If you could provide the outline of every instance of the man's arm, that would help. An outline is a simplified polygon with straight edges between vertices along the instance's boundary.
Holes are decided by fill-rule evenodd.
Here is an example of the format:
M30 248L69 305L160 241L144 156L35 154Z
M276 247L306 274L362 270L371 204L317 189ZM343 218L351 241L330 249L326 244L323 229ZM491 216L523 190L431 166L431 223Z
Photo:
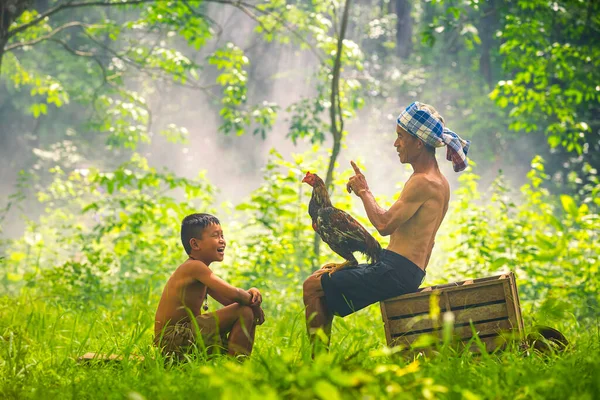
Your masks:
M362 201L369 220L382 236L390 235L398 227L410 219L430 196L427 183L423 182L425 178L413 177L408 181L399 198L387 211L379 206L370 190L361 191L359 195Z
M350 161L355 172L355 176L351 177L347 185L348 192L353 191L362 201L369 219L373 225L381 235L386 236L391 234L397 227L405 222L413 216L419 208L431 195L431 187L426 178L418 175L410 178L402 192L399 199L387 211L379 206L369 188L364 176L353 161Z

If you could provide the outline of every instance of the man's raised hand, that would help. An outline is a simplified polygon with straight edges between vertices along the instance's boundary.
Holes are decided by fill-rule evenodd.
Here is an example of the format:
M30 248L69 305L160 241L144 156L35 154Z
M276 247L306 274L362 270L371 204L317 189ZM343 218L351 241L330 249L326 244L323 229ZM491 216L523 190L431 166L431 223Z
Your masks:
M352 168L354 169L355 175L349 178L347 185L347 189L348 193L354 192L358 197L362 192L370 190L369 189L365 176L362 173L358 167L354 162L355 161L350 161Z

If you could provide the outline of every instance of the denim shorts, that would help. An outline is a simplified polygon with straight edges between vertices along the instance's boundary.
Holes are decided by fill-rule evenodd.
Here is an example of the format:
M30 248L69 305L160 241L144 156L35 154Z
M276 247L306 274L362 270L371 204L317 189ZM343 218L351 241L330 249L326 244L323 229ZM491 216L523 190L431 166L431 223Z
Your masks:
M326 273L321 276L321 284L325 294L325 299L329 311L336 315L343 317L359 310L371 304L390 298L417 291L425 276L425 272L410 260L400 254L384 249L381 253L380 262L373 264L360 264L354 267L347 267L330 275Z

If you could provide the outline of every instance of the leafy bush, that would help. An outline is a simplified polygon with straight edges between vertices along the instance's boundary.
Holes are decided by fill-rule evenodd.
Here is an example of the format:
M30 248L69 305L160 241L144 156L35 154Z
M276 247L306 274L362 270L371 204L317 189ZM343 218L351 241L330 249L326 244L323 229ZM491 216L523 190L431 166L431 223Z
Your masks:
M600 245L599 231L600 223L598 192L598 180L595 170L589 169L589 175L585 178L590 184L582 186L581 192L573 197L565 194L553 195L543 186L550 178L545 174L543 160L537 156L532 162L532 168L528 175L529 183L521 187L521 199L516 197L507 186L502 176L498 177L491 186L489 192L489 201L484 201L485 193L480 192L477 185L478 176L470 171L459 178L462 186L456 191L457 199L452 206L453 212L447 231L452 239L446 249L450 255L448 262L444 267L444 275L453 281L465 276L485 276L509 269L517 274L521 296L538 306L545 298L554 298L569 302L578 317L592 317L598 314L600 303L599 289Z
M138 284L149 279L160 283L175 263L181 260L183 250L179 242L179 225L184 216L198 210L211 212L214 189L202 176L192 180L177 177L170 173L161 173L149 167L145 159L136 154L130 160L108 174L97 169L77 170L67 173L58 167L53 168L54 180L47 189L38 193L38 199L46 208L39 222L29 221L23 238L8 243L6 266L2 271L2 280L7 290L16 290L19 286L8 282L27 282L28 286L60 296L69 293L77 298L89 299L92 293L102 294L118 289L130 291Z

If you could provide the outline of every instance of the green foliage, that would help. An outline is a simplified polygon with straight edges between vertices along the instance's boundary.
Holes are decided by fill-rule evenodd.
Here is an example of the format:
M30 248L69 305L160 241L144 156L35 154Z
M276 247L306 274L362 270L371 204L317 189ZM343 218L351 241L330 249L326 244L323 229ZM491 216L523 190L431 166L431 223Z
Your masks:
M101 295L120 290L132 290L138 282L155 281L158 285L184 252L179 242L179 224L183 217L199 209L210 211L214 189L201 175L196 179L179 178L170 173L159 172L149 166L144 158L136 154L132 159L111 172L102 172L97 169L78 169L66 174L59 166L51 169L55 181L46 189L38 193L38 199L47 209L39 222L29 221L23 238L12 242L0 280L7 291L13 291L21 287L12 282L23 282L37 290L67 301L79 301L93 297L96 301L104 301Z
M452 280L467 276L485 276L507 269L514 271L519 279L521 293L524 299L533 301L537 306L546 298L561 299L568 302L575 315L582 318L593 318L598 312L600 305L598 272L600 264L596 254L600 253L598 230L600 219L598 203L587 190L576 196L550 194L544 186L549 177L545 174L543 160L537 156L532 162L532 168L528 176L530 182L521 188L522 199L518 199L508 188L501 175L490 188L489 202L480 202L484 197L477 187L478 176L469 171L459 178L462 186L457 192L457 198L452 207L457 211L448 230L456 242L447 248L451 255L444 274ZM594 173L587 178L592 182L598 182ZM593 190L597 192L599 186L593 185Z
M320 353L315 360L311 360L300 306L289 302L279 311L273 301L268 307L267 322L258 328L255 348L251 358L242 362L222 356L207 359L200 354L181 364L175 364L161 357L151 345L151 321L158 294L147 296L145 288L140 287L136 295L119 300L120 307L113 307L102 312L86 309L75 311L22 295L9 303L2 299L0 319L0 392L3 398L36 398L43 394L47 398L185 398L189 397L232 398L242 392L247 399L311 398L342 399L376 398L380 399L453 398L477 399L532 398L596 398L600 392L600 369L597 333L573 330L564 333L577 345L564 354L528 355L516 350L481 356L444 351L414 360L401 358L394 349L385 348L380 316L375 306L357 315L335 321L331 353ZM98 362L79 364L73 359L88 351L127 356L132 354L145 356L145 361L131 360L113 364Z
M244 55L243 51L232 43L228 43L225 47L218 50L209 58L209 63L216 66L221 72L215 81L225 89L221 101L223 107L220 113L225 123L219 128L223 132L236 132L239 136L245 132L245 127L254 123L258 126L254 129L253 134L260 134L264 140L267 130L271 128L275 121L276 113L279 108L276 104L265 102L260 106L256 106L249 110L241 109L247 103L247 73L244 69L249 63L248 58Z
M595 40L600 24L598 4L594 2L562 1L549 3L529 0L522 0L515 3L514 13L506 15L506 21L500 33L503 43L500 50L504 57L504 69L510 72L511 79L501 81L491 95L501 107L511 107L510 114L513 119L510 128L517 131L543 130L547 135L550 148L561 146L572 152L583 153L585 144L594 141L590 125L600 106L600 93L597 86L600 76L600 49Z
M47 115L50 105L59 108L71 100L77 106L92 112L91 122L84 118L81 129L103 133L110 149L122 147L134 149L141 143L148 143L151 135L152 114L147 100L156 90L147 80L204 91L210 96L220 98L222 122L221 131L241 134L249 127L263 138L272 127L276 117L278 105L268 102L252 106L246 99L247 85L247 72L243 69L249 62L237 46L231 44L210 54L205 65L198 64L188 52L176 50L179 38L196 50L203 48L215 33L213 20L204 13L204 4L200 1L155 1L108 7L127 11L113 14L102 12L103 7L84 7L85 11L59 12L11 36L1 56L1 76L8 78L6 82L9 93L29 86L31 98L19 97L12 101L25 104L33 116ZM199 71L212 64L221 72L216 82L224 88L222 96L212 92L212 85L200 84ZM37 10L23 12L11 25L13 32L33 21L40 15ZM173 140L173 123L168 121L165 128L159 127L158 132Z
M259 24L256 29L268 41L276 40L281 43L296 43L302 48L309 48L319 60L319 65L309 80L315 87L316 95L293 102L286 110L290 113L290 126L287 135L295 144L300 139L307 139L313 144L323 144L332 121L326 122L324 112L332 107L331 97L334 63L337 53L338 31L331 28L336 26L343 7L335 1L314 1L308 5L299 4L287 5L282 1L272 1L257 7L263 12L270 12L258 18ZM342 44L341 69L338 92L340 100L339 109L334 110L344 118L351 118L364 104L364 88L359 79L368 79L368 76L362 76L364 55L357 43L345 38ZM295 29L290 29L291 24Z
M236 210L242 213L235 215L234 231L232 235L235 244L231 265L228 261L222 270L227 271L234 269L238 273L231 277L241 284L263 288L266 293L278 292L287 293L294 293L314 268L340 257L325 246L319 260L315 260L312 243L314 234L308 212L308 206L313 189L301 182L306 172L310 171L323 174L327 159L315 145L312 150L304 154L294 154L291 161L286 160L275 150L271 150L269 160L264 170L264 184L252 192L249 198L237 205ZM332 201L335 206L346 209L351 206L349 194L333 196ZM343 188L348 178L347 173L338 177L333 186Z
M536 157L521 201L514 199L500 176L491 188L489 204L477 187L477 175L465 172L449 217L449 257L442 266L445 280L488 275L508 267L517 273L526 322L549 323L563 331L575 346L565 354L528 355L517 348L479 358L444 347L415 361L399 358L398 349L386 349L379 309L376 304L354 316L334 321L332 350L312 360L305 330L300 285L312 268L310 221L306 211L310 189L300 181L306 169L323 171L326 160L316 147L303 155L295 155L289 161L273 150L264 172L264 183L230 214L227 207L211 208L213 188L201 177L192 181L152 169L139 154L113 171L79 170L67 173L60 167L53 167L54 182L38 198L48 208L39 223L30 222L22 239L5 243L6 258L1 260L4 296L0 298L0 393L5 397L64 396L66 386L73 397L94 397L96 393L134 397L186 396L192 393L227 397L242 387L248 397L297 398L455 398L500 398L517 393L534 398L572 394L593 398L598 392L598 332L584 328L597 325L598 295L598 197L554 196L542 188L547 179L542 160ZM220 216L229 242L227 263L213 266L216 273L239 287L260 286L264 294L267 323L259 327L253 356L243 363L220 356L207 359L200 351L185 364L174 364L162 358L151 344L153 315L166 277L185 257L178 241L180 219L198 209ZM71 360L88 351L147 357L145 361L125 361L116 369L99 363L84 368ZM351 196L333 193L334 204L349 211L352 207ZM336 256L327 250L317 262L331 261ZM333 187L341 189L348 176L341 175Z
M240 263L241 276L268 290L289 290L297 287L303 278L311 271L312 231L308 217L308 202L310 195L307 185L301 183L303 175L301 167L308 168L302 155L295 156L293 162L285 161L280 154L272 150L270 159L265 168L264 184L250 195L249 199L236 206L237 210L245 212L242 220L246 220L243 230L236 234L245 236L240 249L236 249L236 261Z
M29 110L35 119L42 115L46 115L48 111L48 105L52 104L58 108L69 103L69 96L59 81L48 75L44 76L36 72L27 71L13 54L7 54L3 62L3 73L7 75L12 83L12 87L8 87L10 91L19 91L23 87L31 86L30 95L33 100L43 100L43 102L34 102L29 106Z
M22 238L0 241L0 398L74 397L159 398L200 396L230 398L242 392L249 398L596 398L600 396L600 351L598 347L600 184L594 164L581 157L581 172L567 171L557 194L546 189L554 180L541 158L536 157L519 196L500 175L486 192L478 187L479 176L470 171L462 174L428 272L428 279L448 281L485 276L508 270L516 272L526 322L547 323L563 331L574 345L563 355L526 354L517 348L478 358L443 347L417 361L400 359L397 349L386 349L380 313L376 305L346 319L335 319L332 349L312 361L305 331L301 283L316 266L339 259L326 245L317 260L312 247L313 234L307 210L311 187L300 183L307 169L324 176L329 155L320 148L330 130L331 86L341 4L335 1L291 2L272 0L257 4L232 3L257 22L256 31L265 42L275 41L313 52L320 64L306 82L315 88L312 96L294 100L289 107L290 128L286 135L295 143L306 139L315 146L306 153L287 157L273 150L265 167L263 184L237 204L214 205L215 187L202 175L190 180L152 168L137 152L123 164L120 151L150 142L154 130L173 142L186 142L188 130L169 121L155 128L148 99L165 82L205 92L218 105L223 121L221 132L253 133L264 138L274 123L280 106L273 103L254 104L248 97L250 59L238 43L228 43L199 60L195 53L213 42L218 27L208 15L206 1L160 1L124 6L112 14L96 7L56 14L12 37L2 60L2 79L12 107L36 118L44 116L59 124L48 148L36 144L34 174L21 174L18 192L0 213L0 223L31 186L44 210L40 219L29 220ZM499 6L501 47L490 46L480 26L487 11L476 2L439 1L415 5L414 15L425 29L426 50L405 61L393 56L395 19L382 4L358 4L352 10L351 32L342 46L339 113L352 118L368 99L377 118L386 121L388 110L397 108L398 99L417 99L435 104L458 133L488 147L479 149L480 159L509 162L507 129L548 133L548 144L591 157L598 107L598 49L590 34L599 28L595 2L519 0ZM225 358L196 355L186 364L172 364L151 347L153 316L167 276L186 258L179 242L179 223L185 215L202 210L220 217L229 243L226 261L210 268L238 287L259 286L264 293L267 323L259 329L254 355L243 363ZM147 356L144 362L126 361L115 367L95 363L85 368L72 360L86 351ZM373 230L354 200L343 190L350 171L345 170L334 179L332 201ZM488 99L487 83L476 73L485 47L505 76ZM83 131L102 133L84 136L92 149L104 142L110 151L99 168L85 168L78 147ZM11 28L31 22L39 13L26 10ZM378 198L379 204L389 208L390 199Z

